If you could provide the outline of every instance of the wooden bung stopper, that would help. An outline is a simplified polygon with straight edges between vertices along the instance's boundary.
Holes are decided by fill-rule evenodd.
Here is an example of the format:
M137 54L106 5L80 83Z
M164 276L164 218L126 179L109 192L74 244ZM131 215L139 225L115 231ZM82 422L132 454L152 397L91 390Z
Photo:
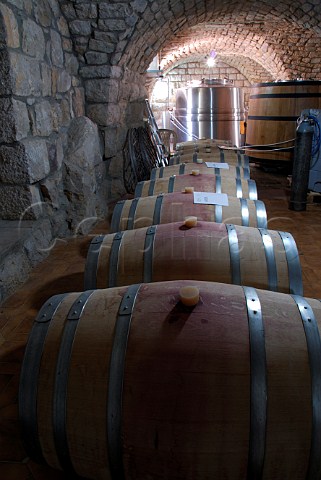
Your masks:
M191 172L192 175L196 175L195 176L200 174L200 171L197 169L193 169Z
M185 188L184 193L193 193L194 191L194 187L188 186L186 187Z
M201 158L197 158L196 161L196 163L201 164L203 163L203 159Z
M199 288L195 286L183 286L182 288L181 286L179 293L180 297L180 301L185 305L188 306L192 306L196 305L199 301Z
M197 225L197 217L195 216L187 216L189 217L185 217L184 225L189 228L194 227Z

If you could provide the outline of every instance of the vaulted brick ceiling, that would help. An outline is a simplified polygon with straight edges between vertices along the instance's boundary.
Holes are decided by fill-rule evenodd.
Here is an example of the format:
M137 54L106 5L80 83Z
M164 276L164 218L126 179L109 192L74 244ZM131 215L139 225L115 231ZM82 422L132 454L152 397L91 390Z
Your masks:
M321 55L321 6L319 0L312 0L308 2L287 0L283 1L265 0L259 2L250 0L238 1L160 1L154 2L154 11L144 15L125 50L123 58L128 66L143 73L157 51L160 56L161 66L165 72L193 57L204 56L214 49L225 62L235 66L240 65L249 77L253 62L275 79L304 78L321 79L320 59Z

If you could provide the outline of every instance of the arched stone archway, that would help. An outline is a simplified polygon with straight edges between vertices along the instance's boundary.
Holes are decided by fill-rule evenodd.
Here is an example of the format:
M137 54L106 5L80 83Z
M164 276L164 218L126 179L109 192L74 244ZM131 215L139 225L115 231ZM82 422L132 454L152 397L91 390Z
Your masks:
M321 56L320 35L320 13L317 5L299 0L265 0L258 2L252 0L230 1L178 1L160 0L156 2L145 0L136 0L127 4L106 2L74 3L60 0L61 9L68 22L80 65L80 72L86 91L86 113L100 126L105 142L105 157L109 159L110 180L114 183L121 174L121 151L127 128L138 124L142 121L144 99L146 95L146 70L156 54L160 55L162 67L167 70L178 61L214 48L223 59L234 59L234 67L238 61L243 73L251 81L264 80L264 71L268 71L265 79L320 78L321 68L318 60ZM256 74L251 73L255 65L259 66ZM111 189L109 194L114 195L117 190Z

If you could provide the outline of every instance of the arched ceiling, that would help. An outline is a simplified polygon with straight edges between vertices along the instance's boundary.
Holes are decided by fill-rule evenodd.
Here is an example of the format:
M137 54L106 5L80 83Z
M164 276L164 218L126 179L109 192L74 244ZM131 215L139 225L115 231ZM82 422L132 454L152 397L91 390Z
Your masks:
M235 66L241 65L248 78L253 61L275 79L306 78L320 79L321 38L320 40L321 9L320 2L313 0L309 2L285 0L281 1L265 0L259 2L251 0L231 1L174 1L158 0L158 14L152 14L152 9L146 9L140 22L140 28L134 32L121 60L131 68L141 73L145 72L156 53L160 54L160 64L165 73L182 61L194 56L207 54L214 49L225 62Z
M222 62L225 64L235 68L248 80L250 84L258 83L262 81L273 81L273 77L269 71L261 65L256 62L252 59L244 55L237 55L233 54L231 55L219 54L216 58L216 62ZM201 53L182 56L175 61L171 63L169 67L162 71L163 75L168 75L176 68L191 63L199 62L205 65L206 59L209 55L208 49Z

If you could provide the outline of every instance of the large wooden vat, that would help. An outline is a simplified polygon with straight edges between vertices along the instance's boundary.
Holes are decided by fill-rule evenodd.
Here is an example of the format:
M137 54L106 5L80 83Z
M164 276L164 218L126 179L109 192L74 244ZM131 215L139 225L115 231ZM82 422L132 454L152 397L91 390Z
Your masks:
M247 122L246 145L265 145L282 142L294 139L296 135L297 120L300 115L302 110L309 108L321 109L321 81L285 81L279 82L260 83L252 86L250 94L248 118ZM247 150L246 152L251 158L266 161L292 161L294 149L288 148L295 144L293 141L286 144L281 144L275 147L266 147L267 149L276 148L283 148L284 150L278 151L262 152Z
M29 457L64 470L71 479L73 471L86 478L98 480L141 480L150 479L183 480L236 479L299 480L320 478L320 413L321 303L317 300L245 287L207 282L178 281L146 284L54 296L42 308L33 326L25 352L20 382L19 407L22 433ZM186 307L180 302L179 291L182 285L196 285L200 292L200 301L193 307Z
M207 221L221 223L225 223L262 228L267 228L267 218L265 206L263 202L259 200L253 200L242 198L228 197L228 206L198 204L194 204L193 198L193 194L175 193L170 193L163 195L135 198L131 200L122 200L115 205L112 216L111 225L111 232L117 232L121 230L129 230L159 224L170 223L184 220L186 216L192 215L197 217L199 221Z
M249 198L253 200L257 200L257 190L255 181L250 179L248 180L235 178L230 176L213 175L211 176L199 173L199 175L186 174L177 176L173 175L167 178L160 178L153 180L139 181L135 188L134 197L140 197L156 195L163 193L184 192L186 187L193 187L195 191L204 192L204 191L209 192L224 193L239 198Z
M231 177L248 180L250 177L250 170L249 168L231 165L229 165L229 168L209 167L206 166L205 163L197 165L197 166L192 163L180 163L180 164L163 167L157 167L152 169L151 173L150 180L154 180L158 178L167 178L173 175L178 175L191 174L197 168L201 174L216 175Z
M290 233L210 222L198 222L194 228L188 228L181 222L177 222L97 236L91 242L87 256L85 272L85 289L112 287L144 282L186 279L191 279L244 285L288 293L303 294L300 262L296 244Z

